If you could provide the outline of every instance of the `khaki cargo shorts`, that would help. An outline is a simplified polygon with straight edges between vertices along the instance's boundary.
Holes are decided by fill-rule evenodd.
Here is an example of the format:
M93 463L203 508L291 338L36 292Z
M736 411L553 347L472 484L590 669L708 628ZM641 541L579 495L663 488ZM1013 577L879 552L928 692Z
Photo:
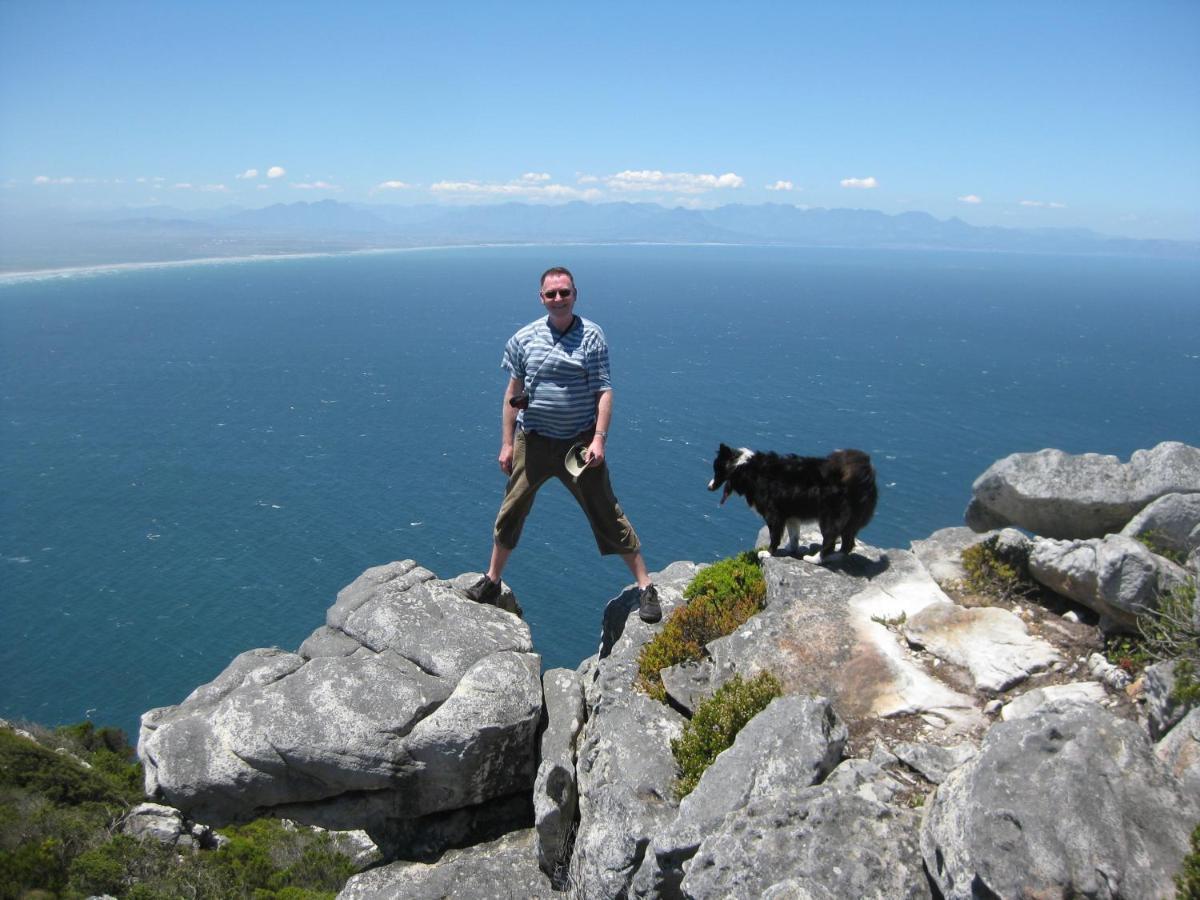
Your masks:
M599 552L603 555L632 553L640 549L640 542L631 524L624 514L612 489L606 463L586 469L576 481L565 468L566 452L576 443L590 444L594 431L590 429L573 438L563 439L548 438L533 432L518 431L515 440L513 468L495 524L494 537L497 543L509 549L516 548L525 520L532 508L537 491L550 477L557 477L572 494L586 515L594 535Z

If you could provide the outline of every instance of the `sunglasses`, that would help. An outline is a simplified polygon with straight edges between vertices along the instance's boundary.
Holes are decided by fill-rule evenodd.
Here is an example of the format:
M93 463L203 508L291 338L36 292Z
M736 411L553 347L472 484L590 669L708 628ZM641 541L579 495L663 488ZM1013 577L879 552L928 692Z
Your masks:
M567 299L574 294L574 289L553 289L541 292L543 297L552 300L558 298Z

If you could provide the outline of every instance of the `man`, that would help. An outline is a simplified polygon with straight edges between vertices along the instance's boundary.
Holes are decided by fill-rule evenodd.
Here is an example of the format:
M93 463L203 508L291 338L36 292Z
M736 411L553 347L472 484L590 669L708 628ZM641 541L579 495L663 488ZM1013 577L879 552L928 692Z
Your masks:
M588 518L601 555L619 554L636 580L639 591L639 615L647 623L661 620L661 606L641 553L639 539L612 491L604 455L613 406L607 343L600 327L572 312L577 298L573 275L564 267L552 267L541 276L540 300L548 314L517 331L506 344L502 365L510 374L502 406L502 425L499 467L510 479L495 523L493 549L487 573L465 593L472 601L494 604L501 594L501 574L518 540L538 489L551 477L557 477L573 495ZM575 443L585 445L586 468L574 479L564 464L568 451Z

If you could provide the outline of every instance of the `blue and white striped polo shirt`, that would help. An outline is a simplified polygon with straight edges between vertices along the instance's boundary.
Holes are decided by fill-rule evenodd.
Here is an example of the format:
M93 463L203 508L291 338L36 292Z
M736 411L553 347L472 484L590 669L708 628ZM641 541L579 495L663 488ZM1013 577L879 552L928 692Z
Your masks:
M595 423L598 393L611 389L608 349L603 331L595 323L576 315L574 325L561 337L550 327L547 316L528 324L513 335L506 345L501 365L514 378L521 380L530 399L528 408L517 413L520 428L554 438L571 438Z

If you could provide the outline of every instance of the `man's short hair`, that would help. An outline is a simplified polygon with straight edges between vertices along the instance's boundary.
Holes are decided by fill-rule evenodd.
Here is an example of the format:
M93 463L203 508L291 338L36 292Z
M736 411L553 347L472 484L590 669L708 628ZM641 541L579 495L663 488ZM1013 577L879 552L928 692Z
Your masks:
M540 281L540 286L544 286L545 280L552 275L564 275L571 279L572 288L574 285L574 278L572 273L565 267L557 266L546 270L542 275Z

